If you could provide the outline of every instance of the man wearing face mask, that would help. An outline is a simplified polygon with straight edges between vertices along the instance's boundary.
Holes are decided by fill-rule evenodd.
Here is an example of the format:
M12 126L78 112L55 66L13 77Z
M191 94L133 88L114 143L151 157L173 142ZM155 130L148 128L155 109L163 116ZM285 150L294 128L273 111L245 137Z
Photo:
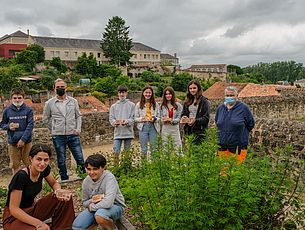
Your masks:
M247 153L247 148L249 141L249 133L254 128L255 122L252 114L250 110L247 105L242 102L237 100L238 92L236 87L232 86L228 86L225 90L225 102L219 106L216 110L215 121L218 131L219 144L220 146L218 153L220 157L225 157L236 156L239 165L241 163L245 160Z
M124 151L126 151L130 148L132 139L134 138L134 132L133 128L134 122L135 104L127 99L128 90L125 85L120 85L117 90L119 99L116 103L111 106L109 116L109 120L110 124L114 127L114 145L113 149L114 151L116 164L117 163L119 154L121 150L122 141L124 144Z
M2 129L7 130L8 136L8 152L10 160L10 167L12 168L13 176L20 168L20 162L22 161L25 167L29 165L29 153L32 146L32 133L34 125L34 121L33 110L28 106L24 102L24 98L25 94L23 89L19 88L13 88L10 93L11 98L11 102L10 106L5 109L3 113L2 120L0 126Z
M51 132L53 142L57 156L57 160L61 182L65 182L69 180L69 177L67 173L66 160L66 147L68 146L76 162L77 166L81 171L83 173L85 173L84 161L82 149L79 135L81 131L81 125L82 121L78 103L77 100L72 97L66 95L66 90L67 86L63 79L58 78L54 83L54 87L56 94L56 96L48 100L45 105L43 113L43 123L47 125Z

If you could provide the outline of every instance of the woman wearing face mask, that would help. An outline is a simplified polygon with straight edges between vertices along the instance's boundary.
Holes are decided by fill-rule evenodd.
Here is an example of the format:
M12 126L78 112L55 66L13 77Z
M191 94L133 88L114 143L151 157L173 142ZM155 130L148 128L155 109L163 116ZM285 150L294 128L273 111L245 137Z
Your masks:
M181 115L182 110L182 106L180 103L176 102L176 98L174 90L172 87L168 87L164 89L162 99L162 103L161 107L160 114L162 125L161 136L164 142L167 143L169 139L172 139L174 147L178 149L182 146L179 127L179 123Z
M150 86L146 86L142 91L140 102L137 103L135 109L135 115L134 119L137 124L137 127L139 131L139 136L142 156L146 156L148 149L148 142L150 146L151 155L155 148L157 140L157 134L160 130L159 119L160 121L159 114L160 110L158 105L155 100L153 88Z
M194 144L200 144L204 138L205 133L205 129L207 129L209 121L210 111L210 102L202 94L202 89L200 84L198 80L193 80L189 82L187 88L187 92L186 99L184 103L183 110L181 116L181 121L184 125L184 131L186 135L190 135L190 134L194 135Z
M237 100L238 91L236 87L232 86L228 86L225 90L225 102L218 107L216 111L215 122L217 126L218 132L219 143L220 147L218 153L220 157L228 157L232 155L237 157L238 163L244 162L247 154L247 148L249 140L249 132L254 128L255 122L252 114L250 110L247 105Z

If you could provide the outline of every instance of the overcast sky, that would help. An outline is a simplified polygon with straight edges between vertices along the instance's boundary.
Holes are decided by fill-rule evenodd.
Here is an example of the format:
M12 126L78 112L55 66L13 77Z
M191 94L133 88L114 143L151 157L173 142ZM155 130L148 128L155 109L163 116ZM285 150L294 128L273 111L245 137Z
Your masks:
M271 62L285 60L293 60L297 62L305 63L305 0L110 0L26 0L21 1L13 0L0 0L0 36L13 33L19 29L25 32L29 29L31 35L77 38L100 39L109 18L116 16L122 17L130 28L130 35L134 41L141 42L165 53L177 54L183 67L187 67L191 64L212 64L216 63L235 64L241 66L245 66L262 62Z

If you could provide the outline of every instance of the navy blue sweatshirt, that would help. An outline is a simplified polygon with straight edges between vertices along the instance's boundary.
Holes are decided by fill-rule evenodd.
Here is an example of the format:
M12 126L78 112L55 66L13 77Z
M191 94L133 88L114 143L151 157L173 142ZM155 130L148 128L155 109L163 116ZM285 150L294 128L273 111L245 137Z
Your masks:
M34 125L34 119L33 112L32 108L26 106L24 102L18 110L17 107L12 104L7 108L4 110L1 123L0 122L0 127L5 130L7 130L8 136L8 142L9 144L16 145L20 139L26 143L29 143L32 139L32 132ZM19 128L15 129L15 131L9 129L9 124L13 122L15 123L19 123Z
M215 121L218 131L219 144L222 149L236 149L236 147L243 148L247 148L249 141L249 132L254 128L255 122L252 114L250 110L247 105L239 101L237 101L235 105L229 110L225 104L221 104L216 111Z

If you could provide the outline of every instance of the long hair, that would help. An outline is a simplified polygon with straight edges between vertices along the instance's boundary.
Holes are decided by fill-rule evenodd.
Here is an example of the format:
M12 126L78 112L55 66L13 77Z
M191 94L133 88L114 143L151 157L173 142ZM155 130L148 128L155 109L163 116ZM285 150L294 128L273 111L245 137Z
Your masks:
M197 105L199 103L202 96L202 88L200 82L197 80L192 80L188 83L187 90L185 105L187 106L191 105L195 101L194 105ZM195 96L192 95L189 90L189 86L193 84L195 84L197 86L198 90Z
M162 104L161 106L167 107L167 103L166 94L167 91L171 93L170 94L172 95L172 97L170 102L171 104L174 108L175 109L179 108L178 107L176 103L176 97L174 89L171 87L166 87L163 92L162 99Z
M33 145L29 153L29 156L33 158L36 155L40 152L44 152L48 154L49 158L51 158L52 154L51 148L44 144L37 143Z
M145 104L145 98L143 94L145 90L150 89L152 93L152 95L150 99L150 103L153 107L155 110L156 106L156 104L153 88L150 86L145 86L142 91L140 102L140 109L143 109Z

